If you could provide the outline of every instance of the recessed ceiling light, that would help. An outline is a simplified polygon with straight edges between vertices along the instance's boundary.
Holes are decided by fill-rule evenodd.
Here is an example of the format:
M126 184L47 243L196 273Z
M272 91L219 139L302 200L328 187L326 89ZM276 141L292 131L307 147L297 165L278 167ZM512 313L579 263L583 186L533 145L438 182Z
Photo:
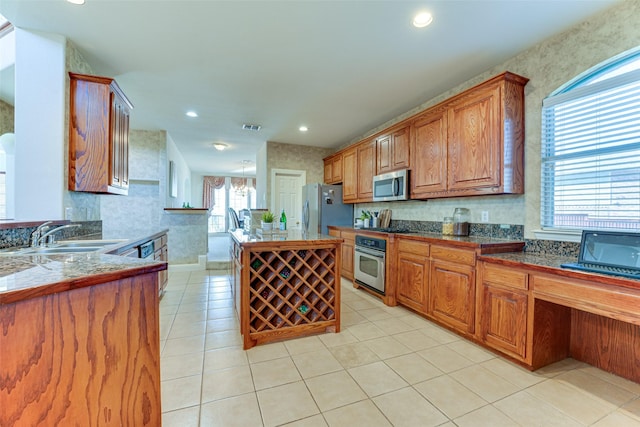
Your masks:
M308 131L308 127L303 125L304 126L300 126L299 129L300 132L306 132Z
M214 143L213 145L216 150L221 151L226 150L224 149L228 148L228 145L223 143Z
M432 15L428 12L422 12L415 15L415 16L413 20L413 25L418 28L422 28L428 26L433 20L433 19Z
M67 0L67 2L78 5L81 5L85 3L85 0Z
M189 117L193 117L192 118L198 117L198 114L194 111L189 111L185 114Z

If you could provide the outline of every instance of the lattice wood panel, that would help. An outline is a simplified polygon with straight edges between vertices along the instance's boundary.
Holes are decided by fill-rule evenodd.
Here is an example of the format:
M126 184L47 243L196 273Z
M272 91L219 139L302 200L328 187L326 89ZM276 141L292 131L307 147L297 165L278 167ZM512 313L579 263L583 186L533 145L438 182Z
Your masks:
M250 333L258 333L317 322L335 320L336 286L336 278L334 274L335 249L327 248L316 249L251 252L250 257L249 317Z

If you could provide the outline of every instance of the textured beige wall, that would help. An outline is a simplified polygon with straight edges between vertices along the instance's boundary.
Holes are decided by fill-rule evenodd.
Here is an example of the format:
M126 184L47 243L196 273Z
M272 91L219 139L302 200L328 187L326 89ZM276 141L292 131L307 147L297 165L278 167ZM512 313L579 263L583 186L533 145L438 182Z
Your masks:
M14 133L14 107L11 105L3 101L0 101L0 135L7 133Z
M302 170L306 172L306 183L311 183L324 182L324 165L323 158L333 153L335 150L331 149L273 142L267 142L267 155L266 200L267 208L272 209L269 205L271 198L271 169Z
M96 220L100 219L100 199L98 195L90 193L67 191L68 180L68 176L65 174L65 192L63 196L65 207L72 207L74 212L72 220ZM83 57L76 47L67 39L66 45L65 58L67 71L84 74L93 74L93 70ZM67 79L65 88L66 94L65 99L66 107L65 124L64 129L69 129L69 79ZM68 153L69 139L69 135L65 131L65 152ZM65 162L64 170L68 172L68 156L64 156Z
M393 218L420 220L442 220L443 216L451 214L456 206L471 208L472 222L480 222L481 210L489 211L490 223L516 224L525 226L525 237L534 238L533 230L539 229L540 208L541 107L543 99L568 81L606 60L630 49L640 46L640 1L622 1L603 13L537 45L528 50L423 104L417 108L363 135L359 140L456 94L506 70L531 79L525 88L525 139L525 194L521 196L495 196L432 200L385 204L366 204L357 207L371 209L377 205L393 209Z

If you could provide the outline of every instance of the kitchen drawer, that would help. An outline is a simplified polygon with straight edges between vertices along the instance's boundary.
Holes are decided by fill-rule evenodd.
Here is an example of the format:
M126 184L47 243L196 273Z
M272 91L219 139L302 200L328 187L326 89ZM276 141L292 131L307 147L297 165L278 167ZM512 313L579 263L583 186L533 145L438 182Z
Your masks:
M459 264L471 265L475 265L475 252L467 250L453 248L441 246L433 245L431 247L431 258L441 260L453 262Z
M136 258L140 257L139 256L139 251L137 245L136 247L130 248L123 252L118 254L120 256Z
M154 246L155 250L159 250L163 245L162 242L162 237L161 237L154 239Z
M625 288L612 285L597 284L584 280L562 279L544 275L531 275L531 282L534 298L542 300L615 319L634 324L640 326L640 290Z
M355 232L351 231L343 231L345 230L341 231L341 236L343 239L351 241L352 243L355 242Z
M398 249L400 252L404 252L417 255L425 256L429 256L429 252L430 246L428 243L424 242L414 241L412 240L400 239L398 243Z
M487 283L504 287L517 289L528 290L528 273L515 269L508 268L488 263L482 263L482 280Z

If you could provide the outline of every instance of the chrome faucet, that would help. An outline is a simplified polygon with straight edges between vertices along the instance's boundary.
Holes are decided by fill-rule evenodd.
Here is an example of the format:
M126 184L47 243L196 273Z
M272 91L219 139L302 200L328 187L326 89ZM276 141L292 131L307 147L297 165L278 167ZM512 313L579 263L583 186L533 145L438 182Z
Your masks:
M32 241L32 246L36 247L40 246L44 246L45 243L54 243L54 238L53 234L59 231L67 228L80 227L82 224L66 224L52 229L41 235L38 235L38 237L35 241L34 245Z
M48 230L49 226L53 221L46 221L37 227L35 231L31 233L31 247L35 247L39 245L39 243L40 237L43 231Z

